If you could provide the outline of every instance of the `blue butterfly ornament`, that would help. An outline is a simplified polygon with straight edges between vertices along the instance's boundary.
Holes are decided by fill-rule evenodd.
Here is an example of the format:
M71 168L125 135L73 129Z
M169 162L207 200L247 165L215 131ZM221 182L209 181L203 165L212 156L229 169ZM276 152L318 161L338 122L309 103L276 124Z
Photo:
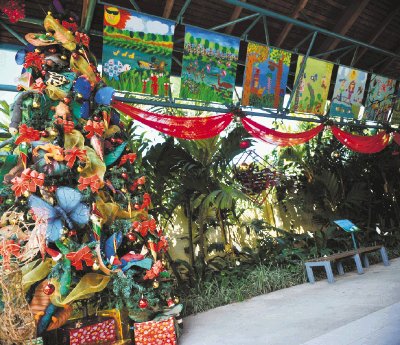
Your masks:
M29 196L28 205L33 211L38 220L43 221L46 228L46 240L49 242L54 242L60 239L63 233L63 227L64 225L71 230L75 227L81 228L89 222L90 212L90 207L82 203L82 195L78 190L68 187L59 187L56 191L57 206L53 206L42 199L34 195Z

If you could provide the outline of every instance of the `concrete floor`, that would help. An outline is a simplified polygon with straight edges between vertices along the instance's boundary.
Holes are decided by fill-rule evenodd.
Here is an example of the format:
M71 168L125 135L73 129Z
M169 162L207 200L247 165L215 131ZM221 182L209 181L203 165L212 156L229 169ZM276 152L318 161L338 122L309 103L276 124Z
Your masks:
M362 276L352 272L339 277L335 275L336 283L328 284L326 280L312 284L304 284L256 297L246 301L217 308L203 313L188 317L184 321L184 331L178 345L400 345L400 258L392 260L388 268L381 264L370 266Z

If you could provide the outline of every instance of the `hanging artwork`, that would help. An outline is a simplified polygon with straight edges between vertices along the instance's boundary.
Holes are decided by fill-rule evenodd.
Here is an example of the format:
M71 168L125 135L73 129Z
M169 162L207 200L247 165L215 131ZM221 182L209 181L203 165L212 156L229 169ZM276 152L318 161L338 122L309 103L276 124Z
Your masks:
M307 58L306 65L303 74L300 79L299 85L297 89L291 105L291 111L323 115L328 94L330 83L333 66L333 64L325 61L311 58ZM297 79L301 65L304 57L300 55L297 62L297 66L295 78Z
M243 86L242 104L246 106L252 106L262 108L280 108L283 103L290 65L291 53L283 50L262 45L250 42L247 49L246 65Z
M330 114L332 116L347 118L358 118L359 112L361 107L364 94L367 77L367 73L362 71L343 66L339 66L333 96L331 101Z
M366 101L364 115L365 119L373 121L388 121L388 115L391 108L394 94L396 81L385 77L374 74L372 73Z
M212 101L224 103L231 102L235 81L240 39L233 37L189 26L186 26L182 71L182 79L180 97L187 99L195 99L209 102Z
M393 102L393 105L391 119L391 124L400 125L400 88L397 93L397 95Z
M169 80L171 67L175 22L136 12L109 6L105 6L104 11L103 60L103 78L107 84L115 89L161 96L169 96Z

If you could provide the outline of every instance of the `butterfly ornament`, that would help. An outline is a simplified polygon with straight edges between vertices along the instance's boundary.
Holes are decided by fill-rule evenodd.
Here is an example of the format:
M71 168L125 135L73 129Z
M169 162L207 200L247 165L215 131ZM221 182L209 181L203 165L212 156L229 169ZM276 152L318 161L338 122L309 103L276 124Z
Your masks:
M81 228L89 222L90 214L90 210L89 206L81 202L82 198L82 194L78 190L68 187L59 187L56 191L55 196L56 194L57 205L53 206L42 199L34 195L30 195L28 202L29 207L32 209L36 218L36 223L42 224L45 228L45 237L48 242L54 242L60 239L63 234L63 229L64 225L71 230L75 227Z

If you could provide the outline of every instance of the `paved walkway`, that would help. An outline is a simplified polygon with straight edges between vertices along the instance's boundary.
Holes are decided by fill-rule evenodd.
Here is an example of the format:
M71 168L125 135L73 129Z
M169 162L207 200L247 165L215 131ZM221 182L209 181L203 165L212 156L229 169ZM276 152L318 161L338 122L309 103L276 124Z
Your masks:
M343 276L335 276L336 282L330 285L325 281L320 281L315 284L304 284L253 298L244 302L228 305L186 318L184 322L184 333L178 345L400 345L400 258L391 260L391 264L388 268L381 264L370 266L363 275L348 272Z

